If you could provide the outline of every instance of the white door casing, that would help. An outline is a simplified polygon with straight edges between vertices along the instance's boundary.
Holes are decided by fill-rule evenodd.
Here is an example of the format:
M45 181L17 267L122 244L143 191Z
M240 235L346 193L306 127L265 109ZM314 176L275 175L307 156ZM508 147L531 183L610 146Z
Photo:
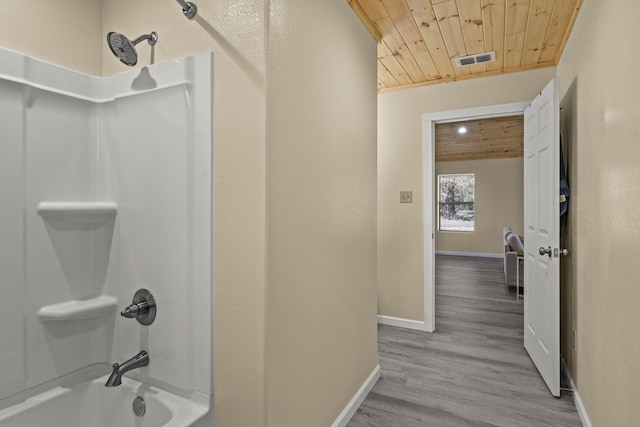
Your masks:
M522 115L528 104L527 102L518 102L514 103L485 106L423 114L423 222L424 274L423 278L424 300L424 320L419 327L412 328L432 332L436 331L435 316L435 248L434 237L436 230L436 223L435 212L436 208L435 177L435 124L461 121ZM406 323L398 326L410 327Z
M525 110L524 149L524 199L525 227L524 284L525 288L524 311L524 346L554 397L560 395L559 254L559 86L557 78L552 80Z

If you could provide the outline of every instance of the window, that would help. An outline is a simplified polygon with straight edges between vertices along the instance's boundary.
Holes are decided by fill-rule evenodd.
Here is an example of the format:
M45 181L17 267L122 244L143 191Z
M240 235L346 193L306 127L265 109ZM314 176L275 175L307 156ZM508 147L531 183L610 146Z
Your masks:
M448 175L438 175L438 198L439 220L438 227L439 231L463 231L467 232L474 231L474 174L448 174Z

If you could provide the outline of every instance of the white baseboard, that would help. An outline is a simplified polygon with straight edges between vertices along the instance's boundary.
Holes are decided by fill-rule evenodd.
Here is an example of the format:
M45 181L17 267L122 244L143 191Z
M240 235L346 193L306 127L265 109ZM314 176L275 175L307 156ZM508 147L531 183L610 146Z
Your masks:
M575 405L583 426L586 427L592 427L590 420L586 412L586 410L578 392L576 386L570 373L563 357L561 355L561 368L566 377L570 384Z
M353 397L333 423L331 427L346 427L346 426L356 412L381 375L381 370L379 365L377 365Z
M424 321L419 321L382 315L377 315L377 322L380 324L406 328L410 329L423 331L427 331Z
M462 256L475 257L492 258L496 258L503 259L505 255L501 254L485 253L467 252L445 251L436 250L436 255L447 255Z

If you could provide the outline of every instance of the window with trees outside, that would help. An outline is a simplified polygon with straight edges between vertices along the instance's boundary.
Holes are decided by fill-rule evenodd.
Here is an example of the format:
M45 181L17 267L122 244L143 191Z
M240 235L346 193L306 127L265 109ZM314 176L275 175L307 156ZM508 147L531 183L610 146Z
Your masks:
M474 174L444 174L438 176L438 184L439 216L438 227L439 231L460 231L469 232L474 231Z

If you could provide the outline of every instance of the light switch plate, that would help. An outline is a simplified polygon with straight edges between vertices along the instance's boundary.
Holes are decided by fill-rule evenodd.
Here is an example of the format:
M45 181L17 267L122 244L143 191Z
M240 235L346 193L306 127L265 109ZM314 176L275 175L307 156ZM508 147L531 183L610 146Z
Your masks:
M401 191L400 194L400 203L412 203L412 191Z

